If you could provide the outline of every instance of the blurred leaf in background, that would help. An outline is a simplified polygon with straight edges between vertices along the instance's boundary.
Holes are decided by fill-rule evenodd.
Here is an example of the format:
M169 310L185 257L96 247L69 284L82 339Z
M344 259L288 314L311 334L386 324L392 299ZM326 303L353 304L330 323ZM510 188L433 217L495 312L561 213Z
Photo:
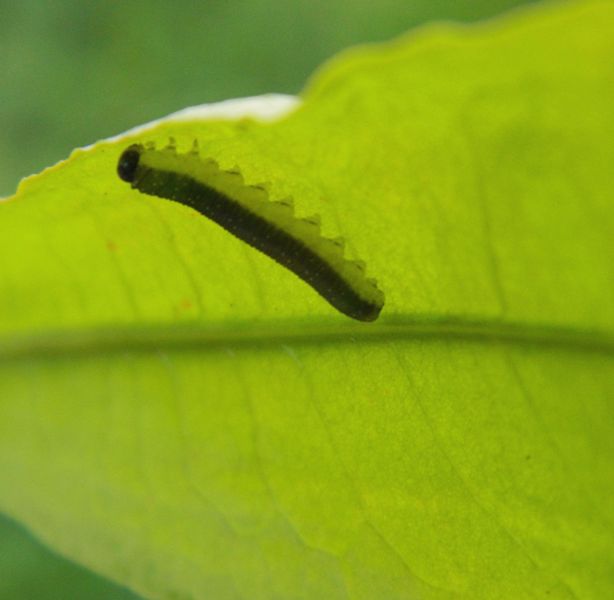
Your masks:
M13 521L0 516L0 600L134 600L138 597L130 591L125 590L84 568L50 553Z
M0 0L0 196L13 194L18 180L66 157L71 150L187 106L234 97L273 92L298 93L309 76L327 57L352 44L390 39L416 25L434 19L470 20L490 16L525 2L518 0L211 0L202 2L153 0L124 2L61 0Z

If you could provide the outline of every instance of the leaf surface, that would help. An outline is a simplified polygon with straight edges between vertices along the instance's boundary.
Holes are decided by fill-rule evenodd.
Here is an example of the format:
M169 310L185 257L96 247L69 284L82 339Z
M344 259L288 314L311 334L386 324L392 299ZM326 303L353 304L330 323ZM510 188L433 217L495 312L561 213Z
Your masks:
M545 6L476 27L432 26L389 44L348 51L327 65L306 88L301 106L283 119L268 123L251 120L165 121L152 128L74 152L70 159L23 182L14 198L0 205L0 508L25 523L55 549L151 598L606 598L614 586L613 364L614 308L612 252L614 165L614 7L605 1ZM249 183L267 182L274 200L293 196L299 215L320 214L325 235L345 237L349 257L361 257L386 294L386 307L374 324L349 322L294 276L189 209L133 191L114 174L118 156L133 140L165 142L171 134L186 151L196 137L204 154L228 168L238 165Z

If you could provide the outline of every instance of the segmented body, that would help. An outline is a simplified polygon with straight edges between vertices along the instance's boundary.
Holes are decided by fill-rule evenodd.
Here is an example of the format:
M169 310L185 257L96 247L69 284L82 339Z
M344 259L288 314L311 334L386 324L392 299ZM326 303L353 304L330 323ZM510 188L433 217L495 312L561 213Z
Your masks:
M384 304L384 296L374 280L366 277L362 262L345 259L342 241L325 238L321 235L318 217L304 219L295 217L292 200L271 201L265 186L246 186L239 171L223 171L214 160L201 158L196 148L185 154L178 154L173 145L160 150L148 146L132 145L123 152L118 163L118 173L121 178L143 193L168 199L190 207L209 218L240 239L269 256L304 280L333 306L343 313L358 320L371 321L377 318Z

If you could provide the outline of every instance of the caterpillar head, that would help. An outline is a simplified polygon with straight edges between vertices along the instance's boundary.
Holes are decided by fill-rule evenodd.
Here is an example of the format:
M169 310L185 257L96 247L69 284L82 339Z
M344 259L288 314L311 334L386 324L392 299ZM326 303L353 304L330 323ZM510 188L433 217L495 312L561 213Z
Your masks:
M121 154L117 167L117 172L120 178L128 183L132 183L135 179L141 156L144 149L142 145L138 144L134 144L129 147Z

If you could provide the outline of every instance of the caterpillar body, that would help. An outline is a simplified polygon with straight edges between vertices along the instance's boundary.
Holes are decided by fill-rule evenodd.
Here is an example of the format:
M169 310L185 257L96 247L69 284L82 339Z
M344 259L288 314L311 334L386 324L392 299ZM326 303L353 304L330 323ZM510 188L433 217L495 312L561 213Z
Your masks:
M214 221L232 234L270 257L300 277L334 307L349 317L364 321L373 321L378 317L384 303L384 295L374 280L366 277L364 262L345 259L343 240L326 238L321 235L319 217L304 219L295 216L292 200L271 201L265 186L245 185L241 172L222 170L214 160L201 158L196 141L190 153L178 154L172 140L170 145L159 150L152 145L133 144L122 152L116 169L120 178L142 193L171 200L188 206Z

